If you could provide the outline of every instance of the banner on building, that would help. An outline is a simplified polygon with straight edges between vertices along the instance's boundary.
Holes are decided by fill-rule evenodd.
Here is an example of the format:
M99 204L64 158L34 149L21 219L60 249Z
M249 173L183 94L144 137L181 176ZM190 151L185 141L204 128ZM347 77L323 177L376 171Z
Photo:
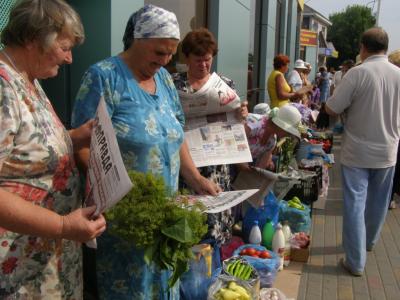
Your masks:
M303 46L309 46L316 47L318 43L317 32L302 29L301 31L300 29L300 45Z
M298 0L299 5L302 11L303 9L304 11L304 0Z

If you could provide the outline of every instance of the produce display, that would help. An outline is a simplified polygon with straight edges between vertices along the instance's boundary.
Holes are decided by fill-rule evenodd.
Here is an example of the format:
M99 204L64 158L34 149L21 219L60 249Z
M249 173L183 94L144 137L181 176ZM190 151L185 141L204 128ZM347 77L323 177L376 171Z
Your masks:
M160 269L173 270L168 283L171 288L182 274L188 270L190 260L193 256L191 247L198 243L207 232L206 215L202 213L203 208L198 204L193 205L189 208L187 203L175 201L175 197L171 196L161 177L130 171L129 176L133 184L132 190L106 214L110 233L115 235L138 248L144 249L144 259L147 264L153 264Z
M253 271L253 267L247 263L243 262L240 260L234 260L232 261L231 261L226 265L226 269L225 269L228 274L243 280L249 280Z
M310 242L310 236L307 234L303 232L298 232L292 236L290 241L291 245L291 247L296 248L306 248L309 246Z
M241 256L246 256L244 255L255 257L264 259L268 259L272 257L268 250L260 251L254 248L250 247L247 248L243 249L240 253Z
M297 196L295 196L287 202L288 206L294 208L301 210L304 210L304 206L301 201Z
M228 286L224 288L220 288L214 295L214 299L221 300L250 300L251 298L250 293L242 286L233 281L231 281L228 285Z

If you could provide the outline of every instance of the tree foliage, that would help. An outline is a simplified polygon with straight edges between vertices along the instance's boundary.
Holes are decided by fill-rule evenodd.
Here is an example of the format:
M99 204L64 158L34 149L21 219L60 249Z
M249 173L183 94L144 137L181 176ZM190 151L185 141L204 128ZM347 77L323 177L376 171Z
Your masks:
M375 23L375 17L373 16L371 8L360 5L347 6L347 7L344 11L333 14L329 16L329 20L332 22L332 26L328 28L327 40L332 42L339 53L339 57L336 59L333 58L329 59L328 64L335 67L339 66L345 59L355 59L359 52L359 46L361 34L367 29L373 27Z

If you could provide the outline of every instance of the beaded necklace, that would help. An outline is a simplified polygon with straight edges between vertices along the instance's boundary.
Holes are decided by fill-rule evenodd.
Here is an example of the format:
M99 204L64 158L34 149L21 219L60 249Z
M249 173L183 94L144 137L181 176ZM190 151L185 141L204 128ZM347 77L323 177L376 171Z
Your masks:
M19 70L14 61L10 56L5 49L1 51L4 57L7 58L8 61L17 73L21 76L24 83L24 84L28 86L28 89L31 94L33 93L37 98L38 94L38 93L37 89L34 84L33 84L27 79L25 77ZM25 97L24 100L25 104L28 105L29 109L29 111L33 112L35 110L32 101Z

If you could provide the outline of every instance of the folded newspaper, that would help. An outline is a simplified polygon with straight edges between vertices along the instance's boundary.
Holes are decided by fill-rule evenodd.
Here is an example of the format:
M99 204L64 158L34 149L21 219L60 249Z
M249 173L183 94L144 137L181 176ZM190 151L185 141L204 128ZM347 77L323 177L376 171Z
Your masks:
M215 196L193 195L187 195L179 196L177 200L180 201L187 201L189 205L194 203L198 202L202 203L205 207L204 212L209 213L218 213L226 210L241 203L253 195L258 192L258 189L252 189L248 190L244 190L223 192L222 192Z
M191 155L196 167L225 164L231 164L247 162L251 162L252 159L245 131L244 126L236 117L236 111L240 106L240 99L236 92L232 89L214 72L205 84L196 92L190 93L179 91L180 100L186 117L185 136Z
M87 174L86 187L86 206L96 205L96 210L95 215L98 215L114 205L126 195L131 189L133 185L129 177L123 162L118 145L113 127L103 98L101 98L96 112L95 123L91 137L90 156Z

